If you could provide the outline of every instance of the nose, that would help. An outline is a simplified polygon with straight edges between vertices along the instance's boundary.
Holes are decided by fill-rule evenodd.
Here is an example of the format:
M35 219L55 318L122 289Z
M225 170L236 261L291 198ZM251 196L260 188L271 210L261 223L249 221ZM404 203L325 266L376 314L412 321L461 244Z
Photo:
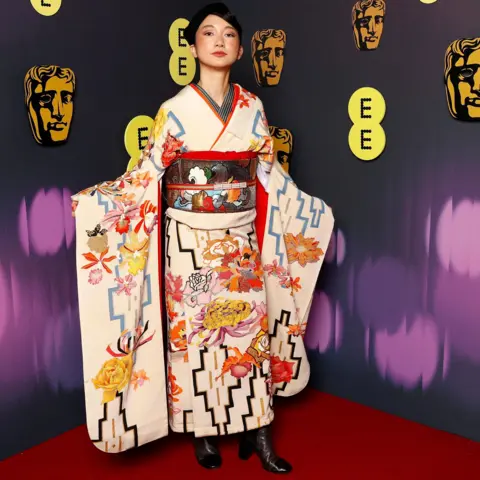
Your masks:
M375 19L371 18L369 22L368 29L369 34L374 35L376 31L376 26Z
M275 70L276 66L276 54L274 49L272 49L269 54L268 59L268 65L270 69Z
M64 111L63 104L59 96L57 95L56 95L52 103L53 103L53 110L52 115L55 119L59 120L63 119L64 115Z
M223 37L218 37L216 41L216 47L223 47L224 45L224 41Z
M472 92L480 96L480 71L477 71L473 77Z

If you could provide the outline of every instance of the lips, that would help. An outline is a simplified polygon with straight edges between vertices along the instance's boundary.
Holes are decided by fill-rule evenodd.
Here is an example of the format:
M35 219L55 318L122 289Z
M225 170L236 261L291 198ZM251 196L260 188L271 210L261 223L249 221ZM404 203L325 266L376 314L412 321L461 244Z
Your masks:
M62 122L59 122L55 123L50 123L49 125L49 129L52 130L57 131L61 131L66 128L67 124Z
M480 97L467 97L465 102L467 106L468 105L478 107L480 107Z
M375 42L379 39L376 37L366 37L366 41L369 42Z
M213 55L219 57L223 57L227 55L225 52L214 52Z

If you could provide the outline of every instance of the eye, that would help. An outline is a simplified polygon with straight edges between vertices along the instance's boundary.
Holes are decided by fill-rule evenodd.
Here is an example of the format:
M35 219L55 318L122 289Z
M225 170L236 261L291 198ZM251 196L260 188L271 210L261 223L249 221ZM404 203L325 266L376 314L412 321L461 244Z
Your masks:
M69 93L67 93L62 95L62 100L64 104L68 104L72 102L73 98L73 95Z
M52 99L51 95L47 94L42 94L39 98L39 102L44 105L49 103L53 100Z
M459 76L462 77L466 79L470 78L474 75L474 71L472 68L466 67L464 68L462 68L459 73Z

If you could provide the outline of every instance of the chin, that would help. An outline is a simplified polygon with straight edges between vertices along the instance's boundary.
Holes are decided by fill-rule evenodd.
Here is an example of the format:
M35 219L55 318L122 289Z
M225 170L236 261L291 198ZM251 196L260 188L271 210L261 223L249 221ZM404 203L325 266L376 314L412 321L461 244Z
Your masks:
M236 59L230 59L226 57L222 58L210 58L199 62L203 65L210 68L215 69L224 69L231 68L232 66L236 61Z

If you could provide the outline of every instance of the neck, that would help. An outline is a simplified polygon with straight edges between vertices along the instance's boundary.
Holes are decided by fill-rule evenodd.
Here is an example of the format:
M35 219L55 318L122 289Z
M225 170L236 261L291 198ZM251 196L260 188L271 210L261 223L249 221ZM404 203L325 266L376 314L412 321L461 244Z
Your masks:
M200 79L198 83L210 96L217 104L221 105L229 88L230 70L216 70L202 65L200 72Z

